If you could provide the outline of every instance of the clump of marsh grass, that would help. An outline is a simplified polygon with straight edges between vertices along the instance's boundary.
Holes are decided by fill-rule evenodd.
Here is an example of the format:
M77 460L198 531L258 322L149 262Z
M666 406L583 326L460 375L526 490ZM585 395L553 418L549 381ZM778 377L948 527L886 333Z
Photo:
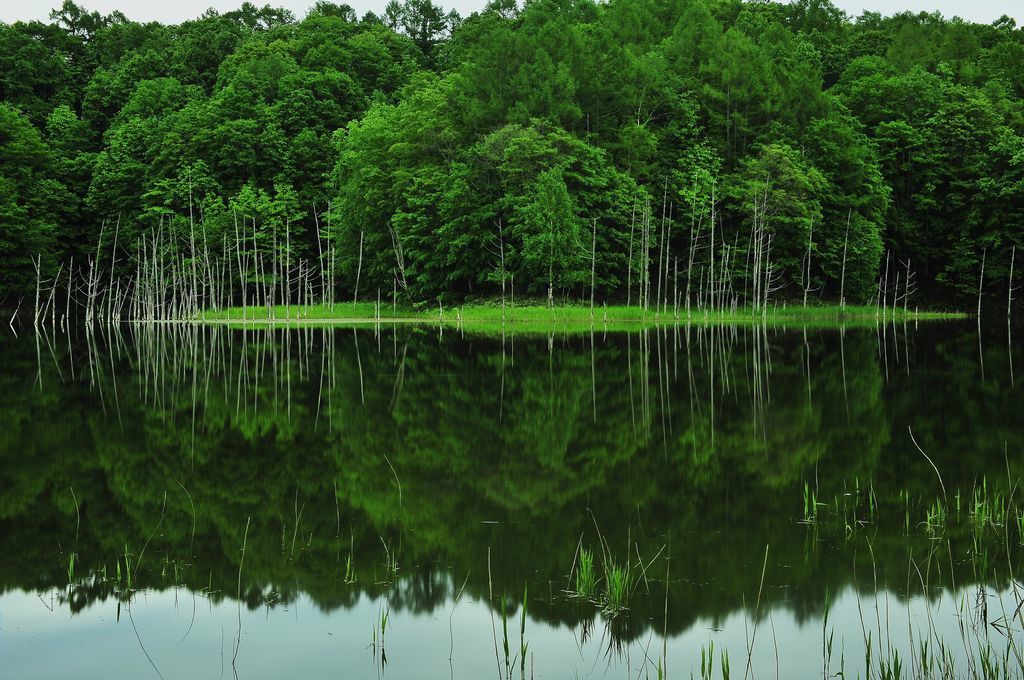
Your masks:
M1005 524L1008 514L1008 503L1001 493L996 492L990 497L987 483L987 478L983 477L980 486L976 485L974 489L971 509L969 513L970 526L976 534L981 534L990 528L997 528Z
M930 508L927 509L925 525L925 529L928 535L933 537L941 533L945 526L947 513L945 507L941 501L937 499Z
M595 597L597 585L597 578L595 570L593 552L583 547L579 552L579 563L575 573L575 581L574 596L580 599L592 600Z
M904 530L908 535L910 532L910 502L909 493L905 490L901 489L899 493L901 500L903 500L904 510Z
M350 585L356 582L356 573L354 559L354 534L350 534L350 548L346 558L342 572L343 582Z
M505 678L511 678L511 669L514 664L514 659L510 659L510 650L508 630L508 617L507 596L502 594L501 601L501 613L503 636L503 646L505 665Z
M701 655L700 676L701 680L713 680L715 665L714 641L711 641L708 648L701 646ZM728 651L723 649L720 656L720 668L722 680L729 680L731 673Z
M525 667L529 644L525 638L525 630L527 613L528 585L524 583L524 589L520 620L520 667L521 677L525 678Z
M628 602L636 581L635 575L628 558L621 563L614 559L603 537L598 534L602 550L600 571L599 573L594 551L578 546L570 574L567 592L569 596L579 600L592 602L600 607L602 613L609 617L616 617L628 608Z
M166 581L169 577L173 585L177 587L183 583L183 577L184 571L187 565L176 559L171 559L165 555L161 569L161 579Z
M880 660L879 669L879 676L880 680L902 680L904 677L904 670L898 649L892 649L888 658L884 658Z
M382 580L378 583L385 584L391 584L397 581L399 568L397 555L393 552L381 536L381 540L385 551L384 574Z
M634 583L634 576L631 570L628 560L622 565L616 564L609 556L604 561L604 580L605 586L602 603L602 609L608 616L617 616L628 608L628 602Z
M387 667L387 660L385 648L385 639L389 621L389 617L390 611L389 606L384 606L379 611L377 619L372 627L371 646L372 652L375 660L379 660L382 671Z
M525 632L528 604L528 584L524 584L523 596L520 611L520 638L518 651L513 655L510 644L509 631L509 597L503 594L500 600L500 606L502 626L502 638L504 657L504 675L501 671L501 665L499 660L499 677L507 679L512 678L512 671L518 660L521 677L526 678L525 668L529 645L525 638Z
M133 589L133 572L131 560L131 554L126 543L123 556L124 562L124 570L122 573L121 560L120 556L115 558L116 568L116 584L119 588L123 587L129 594Z
M628 551L631 541L627 534L627 558L621 565L613 558L611 550L607 542L601 534L595 519L595 527L602 550L602 562L604 587L601 600L601 609L604 615L610 618L614 618L628 609L628 602L633 589L635 579L629 563Z
M808 524L813 524L816 522L818 513L818 505L816 491L812 489L809 484L805 482L803 492L803 523Z

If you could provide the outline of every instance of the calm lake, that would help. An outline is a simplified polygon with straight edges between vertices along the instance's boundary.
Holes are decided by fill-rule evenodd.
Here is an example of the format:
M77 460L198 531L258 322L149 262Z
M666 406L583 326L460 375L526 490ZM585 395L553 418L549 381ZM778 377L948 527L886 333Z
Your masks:
M0 678L659 678L984 677L985 668L1019 678L1024 654L1024 588L1018 578L1024 521L1018 509L1024 457L1024 354L1004 326L969 321L848 328L663 327L637 333L508 333L503 336L417 326L318 329L161 325L0 334Z

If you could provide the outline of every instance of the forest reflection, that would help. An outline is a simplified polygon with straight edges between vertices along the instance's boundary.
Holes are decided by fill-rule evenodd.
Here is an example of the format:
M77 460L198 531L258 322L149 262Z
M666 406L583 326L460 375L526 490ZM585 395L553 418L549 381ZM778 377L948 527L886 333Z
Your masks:
M574 625L592 619L594 607L566 596L580 546L632 561L640 568L627 615L615 620L616 636L634 638L650 628L683 631L699 618L721 619L761 598L761 607L786 607L801 617L820 616L828 592L884 587L908 595L908 555L936 564L929 588L985 582L1004 587L1020 541L980 535L966 521L943 524L941 539L921 525L944 489L949 511L981 487L1006 499L1022 468L1021 390L1012 372L1022 358L1004 330L944 324L858 328L663 327L635 333L488 335L413 326L348 328L235 328L189 325L99 327L93 331L6 335L0 342L0 485L0 588L46 591L73 611L138 589L183 586L216 600L239 597L252 608L290 601L303 592L325 610L351 606L362 594L387 595L392 611L432 612L452 600L460 588L489 602L489 593L530 593L531 618ZM981 570L976 555L992 539L992 556ZM808 522L808 493L822 509Z

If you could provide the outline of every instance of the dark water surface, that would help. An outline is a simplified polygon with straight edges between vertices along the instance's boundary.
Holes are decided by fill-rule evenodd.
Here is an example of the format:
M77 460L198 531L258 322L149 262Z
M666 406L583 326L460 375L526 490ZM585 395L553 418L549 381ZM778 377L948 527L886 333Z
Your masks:
M902 676L981 677L986 663L1019 678L1024 647L1018 573L1022 527L1015 488L1024 468L1024 354L1000 325L979 329L973 322L843 329L665 328L632 334L483 335L416 327L345 329L109 328L0 336L0 678L446 678L701 677L702 654L720 678L724 652L733 678L881 677L899 663ZM607 568L629 569L624 609L609 603ZM595 585L585 596L574 596L582 551L594 555Z

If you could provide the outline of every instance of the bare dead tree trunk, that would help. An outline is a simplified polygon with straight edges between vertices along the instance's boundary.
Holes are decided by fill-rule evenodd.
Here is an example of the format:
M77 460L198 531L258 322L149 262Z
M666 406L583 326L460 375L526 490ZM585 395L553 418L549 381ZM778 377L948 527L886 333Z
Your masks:
M850 222L852 215L852 208L848 213L848 218L844 243L841 276L840 303L841 309L845 309L845 274L847 257Z
M71 266L68 267L68 298L65 302L65 318L67 318L69 326L71 325L71 305L72 273L75 269L75 256L72 254L71 262Z
M20 309L22 303L24 298L19 298L18 304L11 317L9 321L9 326L14 330L14 322Z
M667 179L663 193L663 202L661 220L659 227L658 242L658 279L655 300L655 314L658 315L662 299L663 263L665 252L665 236L667 216Z
M291 254L290 247L290 218L286 218L286 240L283 269L284 269L282 285L283 283L284 289L283 301L285 308L286 319L290 316L291 274L291 269L290 258ZM300 277L301 275L301 266L300 268ZM301 286L301 281L298 282ZM300 296L301 294L301 287L300 288Z
M673 317L677 320L679 317L679 296L678 289L679 267L678 255L674 260L673 294Z
M394 228L389 225L389 231L391 238L396 261L399 278L398 281L404 292L408 292L408 287L405 270L404 255L404 251L399 236Z
M119 233L119 227L121 216L119 214L115 224L115 232L110 265L110 273L108 289L108 307L107 311L109 312L109 292L113 287L117 253L117 245Z
M811 284L811 267L812 253L813 231L813 218L810 223L807 247L806 260L806 264L804 278L803 306L806 310L808 295Z
M506 280L505 257L504 251L503 228L502 221L499 219L497 224L499 236L500 278L502 294L502 320L504 323L506 316L505 302L506 290Z
M553 267L555 243L554 232L554 223L550 221L549 228L549 275L548 300L549 308L553 308Z
M671 238L672 218L674 203L670 201L669 205L668 220L666 224L665 248L663 272L662 276L664 283L663 312L667 313L668 309L667 301L668 299L668 287L671 268L670 264L671 252Z
M329 274L328 280L330 285L330 304L333 312L333 308L335 304L335 287L336 283L335 279L336 261L337 248L334 242L331 221L331 205L328 201L327 212L327 228L328 250Z
M1015 245L1013 245L1011 253L1011 260L1008 281L1008 294L1007 315L1008 319L1011 315L1013 299L1013 277L1015 258Z
M691 205L691 228L688 258L687 264L685 296L686 296L686 307L687 317L690 317L692 282L692 271L695 260L696 250L699 243L699 239L703 215L703 210L698 218L694 216L695 207Z
M363 241L364 233L361 229L360 233L359 254L357 269L357 275L355 285L353 301L353 305L357 304L358 298L359 285L363 255Z
M635 199L632 212L627 267L627 307L631 306L631 292L633 261L633 249L635 222L636 203Z
M717 216L716 211L715 199L716 191L716 184L713 180L712 186L710 212L711 221L710 244L710 262L709 285L712 291L711 304L714 308L715 301L713 293L714 289L715 273L715 229Z
M980 317L981 313L981 305L983 289L984 279L985 264L987 252L987 247L983 251L983 256L981 264L981 268L979 282L977 301L977 316Z
M885 319L888 302L888 284L889 276L890 252L886 250L886 267L883 282L883 287L881 292L882 302L881 300L882 314L882 318Z
M191 172L189 178L189 231L192 284L192 290L188 298L191 302L190 308L189 312L194 312L198 304L198 278L196 264L195 226L194 222ZM116 248L116 233L115 231L115 250ZM112 263L112 278L113 276L113 261Z
M651 212L649 202L644 216L643 228L644 270L642 285L642 300L641 302L645 315L649 308L650 284L650 248Z
M34 311L33 326L37 327L39 323L40 311L40 292L41 282L40 257L38 254L32 261L33 262L36 274L35 302Z
M900 273L897 267L895 271L895 276L894 293L892 307L892 318L895 320L897 310L898 298L898 293L899 281Z
M240 296L243 315L243 321L247 316L247 300L245 278L245 271L243 268L241 239L238 228L237 214L233 212L235 237L236 258L238 267L238 272L240 283ZM244 215L243 217L243 231L244 229ZM245 264L248 265L248 260Z
M204 269L206 273L206 278L203 286L205 291L204 296L202 312L205 320L206 307L211 304L216 310L217 304L217 299L216 295L217 287L220 282L218 277L214 277L210 258L205 219L201 210L200 225L202 230L203 248Z
M57 304L56 297L56 292L63 269L63 263L58 267L58 271L53 280L50 293L45 306L45 309L49 311L51 316L51 327L56 327L56 308ZM43 320L45 324L45 314Z
M313 205L313 213L316 231L318 250L318 257L321 297L321 301L325 306L327 302L327 292L325 276L325 264L322 240L322 236L315 203Z
M592 256L591 287L590 304L591 318L593 321L594 313L595 281L596 271L596 227L597 219L593 217L592 240Z
M903 300L904 304L903 305L905 316L907 313L909 296L911 293L911 287L910 287L912 275L911 268L911 261L909 257L906 266L905 289Z

